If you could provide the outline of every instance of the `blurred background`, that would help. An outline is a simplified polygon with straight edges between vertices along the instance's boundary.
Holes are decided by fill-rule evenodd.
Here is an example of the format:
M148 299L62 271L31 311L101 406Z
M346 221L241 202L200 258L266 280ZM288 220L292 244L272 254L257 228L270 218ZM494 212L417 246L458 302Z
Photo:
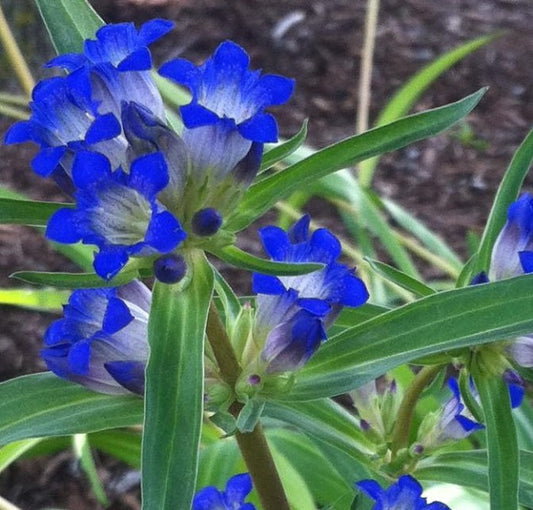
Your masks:
M533 4L530 0L450 0L443 2L420 0L381 0L377 28L371 86L370 126L393 93L417 71L451 49L476 37L504 30L506 34L465 58L438 79L416 104L413 111L434 108L457 100L486 85L491 89L466 121L443 134L381 158L374 182L378 194L394 199L439 233L454 248L466 258L469 232L481 233L496 189L513 153L530 128L533 118L533 34L531 27ZM106 22L132 21L139 24L153 17L173 19L176 29L153 47L155 64L180 56L201 63L223 39L232 39L244 47L251 56L252 67L296 78L297 88L290 102L276 111L283 137L297 132L305 118L309 118L308 144L320 148L355 133L359 71L363 42L366 1L358 0L134 0L92 0L93 6ZM62 452L44 467L37 462L18 463L0 476L0 494L26 509L53 506L79 510L100 508L88 493L88 483L75 467L68 452ZM0 334L0 380L45 369L38 355L44 329L54 316L3 306ZM75 270L65 259L53 252L39 234L26 227L0 225L0 288L18 285L7 277L16 270ZM2 8L36 80L52 74L41 66L54 55L36 8L30 0L1 0ZM36 150L29 145L0 147L0 185L37 199L63 200L53 184L34 177L28 164ZM104 485L126 480L110 508L129 509L139 508L135 494L137 481L133 475L130 492L122 467L109 459L100 467ZM309 206L316 222L341 230L333 207L314 200ZM22 93L4 53L0 49L0 92ZM0 114L1 136L14 120ZM250 240L250 249L257 249L256 238ZM525 186L531 190L533 180L529 177Z

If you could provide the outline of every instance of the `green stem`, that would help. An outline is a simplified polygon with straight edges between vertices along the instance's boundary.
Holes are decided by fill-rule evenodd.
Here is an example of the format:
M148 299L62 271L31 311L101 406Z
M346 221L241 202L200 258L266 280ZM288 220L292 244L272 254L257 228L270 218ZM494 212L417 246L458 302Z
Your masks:
M0 8L0 40L5 49L6 55L23 89L29 98L30 97L35 83L25 60L19 48L8 24L1 7Z
M418 372L405 394L399 408L396 422L392 434L391 447L393 459L401 448L407 446L410 434L412 421L415 408L421 394L426 386L437 376L443 365L433 365L424 367Z
M236 438L237 442L262 504L264 510L290 510L287 499L260 422L259 421L254 430L249 433L236 432ZM207 324L207 336L218 364L221 376L233 389L241 373L241 369L227 333L214 304L211 302ZM242 404L236 402L230 407L230 411L236 418L242 408Z

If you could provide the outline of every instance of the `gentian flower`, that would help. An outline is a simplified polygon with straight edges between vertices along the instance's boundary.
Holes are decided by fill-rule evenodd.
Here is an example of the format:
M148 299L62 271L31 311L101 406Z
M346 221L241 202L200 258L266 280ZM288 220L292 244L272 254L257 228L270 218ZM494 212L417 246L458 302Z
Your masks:
M354 270L337 262L341 252L340 244L334 235L326 229L319 229L309 236L309 216L304 216L287 232L273 226L260 229L260 235L264 248L272 260L293 263L306 263L313 262L325 264L323 269L301 276L279 277L260 274L253 274L253 291L258 293L256 317L253 337L263 345L261 357L269 373L280 372L299 369L312 355L326 338L326 329L334 320L340 312L343 306L360 306L368 300L368 292L363 282L355 276Z
M184 59L177 59L164 64L160 70L160 74L188 88L192 95L192 102L180 108L184 126L183 138L189 149L195 173L199 176L211 174L216 180L221 181L241 163L237 173L239 179L249 184L257 172L264 143L277 141L278 135L277 125L274 117L263 110L269 106L283 104L289 99L294 87L294 81L274 74L261 76L260 71L249 71L249 57L241 47L229 40L218 46L212 57L199 67Z
M450 439L458 440L466 437L477 430L483 429L485 427L473 419L462 401L458 384L455 378L448 379L448 385L452 393L452 397L447 402L442 409L437 426L437 442L444 442Z
M423 489L417 480L409 475L402 475L395 484L393 484L387 489L383 489L375 480L363 480L355 484L357 488L373 499L376 503L371 510L450 510L448 506L440 502L427 503L427 499L422 497Z
M116 275L125 264L130 256L138 255L142 256L171 252L186 236L178 220L156 200L156 194L165 187L168 181L165 161L159 152L137 158L132 164L129 175L119 169L113 172L107 158L99 153L79 152L73 164L73 179L77 189L75 196L77 203L77 209L61 209L54 214L49 222L46 233L47 237L58 242L71 243L81 241L90 244L96 244L100 250L95 256L94 265L95 270L103 279L109 279Z
M250 475L246 473L236 475L229 479L223 492L219 491L216 487L210 486L199 491L195 496L193 502L192 510L255 510L255 506L251 503L245 503L244 501L252 489L252 483Z
M52 323L45 334L45 348L41 354L49 369L60 377L83 385L95 391L111 394L121 394L131 392L141 395L144 393L144 371L149 351L147 333L147 328L151 299L151 292L140 281L135 281L118 288L84 289L74 291L64 309L64 317Z

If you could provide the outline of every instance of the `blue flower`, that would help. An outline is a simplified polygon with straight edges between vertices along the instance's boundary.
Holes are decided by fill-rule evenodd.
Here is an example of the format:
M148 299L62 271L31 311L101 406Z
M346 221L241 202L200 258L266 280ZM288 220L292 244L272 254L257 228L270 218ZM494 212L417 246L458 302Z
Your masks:
M67 156L77 148L111 144L110 153L117 149L117 142L111 141L122 131L119 122L112 114L102 115L98 114L98 104L91 96L90 86L81 73L73 73L65 77L57 77L44 80L35 87L30 105L32 112L29 120L16 123L8 130L4 143L9 144L32 141L40 145L41 150L32 161L32 166L36 173L44 177L70 175L71 162Z
M95 391L111 394L118 394L132 392L142 395L144 391L144 371L148 355L147 327L152 293L139 281L134 281L127 285L119 288L85 289L74 291L64 309L64 317L52 323L45 334L45 348L41 354L49 369L60 377L83 385Z
M261 356L268 366L267 371L271 373L298 369L308 360L326 338L326 328L334 321L343 306L360 306L368 300L368 292L363 282L355 276L354 270L337 262L341 252L340 244L334 235L326 229L319 229L309 236L309 216L304 216L287 232L277 227L272 226L261 229L260 234L264 248L272 260L293 263L304 263L313 262L325 264L323 269L302 276L280 277L258 274L253 274L253 290L258 294L254 338L264 338L264 346Z
M195 496L193 502L192 510L255 510L255 506L250 503L245 503L244 501L252 489L252 483L250 475L246 473L236 475L229 479L223 492L219 491L216 487L210 486L199 491Z
M168 176L164 160L160 153L155 153L138 158L132 162L129 175L120 169L113 172L107 158L99 153L87 152L79 152L73 164L73 181L77 188L75 195L77 203L76 209L60 209L50 219L46 232L47 237L60 243L73 243L81 241L87 244L96 244L100 251L95 255L94 266L96 272L104 279L109 279L116 275L126 263L130 256L148 256L172 251L185 239L186 235L177 219L157 201L156 196L168 184Z
M427 503L427 499L422 497L423 489L417 480L409 475L402 475L395 484L393 484L387 489L383 489L375 480L362 480L354 485L376 502L371 510L450 510L448 506L439 502Z
M164 64L160 70L160 74L173 80L189 89L192 95L192 102L180 108L184 126L183 138L190 150L196 173L215 172L220 180L237 167L239 162L245 163L245 168L239 171L243 180L249 183L257 171L264 142L277 142L278 134L277 123L273 116L264 111L267 107L285 103L291 95L294 87L294 81L278 75L261 75L260 71L249 71L249 56L241 47L229 40L218 46L212 57L199 67L184 59L177 59Z
M473 419L462 401L458 384L455 378L448 379L448 385L452 393L452 396L443 407L437 426L437 442L444 442L450 439L458 440L466 437L473 432L484 428L484 426Z
M496 241L493 249L489 275L491 280L499 280L516 276L533 271L533 196L528 193L524 194L508 208L507 221Z

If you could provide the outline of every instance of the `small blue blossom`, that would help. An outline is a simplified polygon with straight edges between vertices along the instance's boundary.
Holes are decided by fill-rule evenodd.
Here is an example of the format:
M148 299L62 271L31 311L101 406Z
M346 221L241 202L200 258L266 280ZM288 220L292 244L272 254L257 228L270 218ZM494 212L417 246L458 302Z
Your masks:
M144 372L149 350L147 336L147 328L151 299L151 292L140 281L134 281L127 285L119 288L85 289L74 291L64 309L64 317L52 323L45 334L45 347L41 354L49 369L60 377L83 385L95 391L111 394L118 394L132 392L142 395L144 391Z
M485 426L477 422L473 419L462 401L458 384L456 378L449 378L448 384L453 396L447 401L442 410L437 426L438 435L437 442L443 442L451 439L458 440L466 437L476 430L483 429Z
M94 266L96 272L104 279L109 279L116 275L125 264L130 256L144 256L170 252L184 240L186 235L177 219L156 201L156 195L166 186L168 179L165 161L159 152L137 158L132 164L129 175L120 169L113 172L107 158L99 153L79 152L73 164L73 181L77 188L75 195L77 203L76 209L60 209L50 219L46 232L47 237L60 243L73 243L81 241L87 244L96 244L100 251L95 255Z
M181 115L185 126L183 138L189 148L196 173L211 170L221 180L251 153L256 164L247 164L246 172L241 172L244 179L249 183L257 171L263 144L277 141L278 135L277 123L273 116L264 111L267 107L285 103L291 95L294 87L294 81L278 75L261 75L260 71L249 71L249 56L241 47L229 40L219 45L213 55L202 65L198 67L184 59L177 59L164 64L160 70L160 74L188 88L192 95L192 102L180 108Z
M319 229L309 236L309 216L304 216L287 232L277 227L265 227L259 231L265 250L272 260L284 262L299 263L315 262L325 264L323 269L302 276L278 277L260 274L253 274L253 290L258 294L254 335L255 339L264 338L264 345L261 355L262 360L267 364L267 372L274 373L300 368L312 355L326 338L326 329L334 320L344 306L360 306L368 300L368 293L364 283L356 277L353 270L337 262L341 251L339 241L326 229Z
M229 479L223 492L219 491L216 487L210 486L199 491L195 496L193 502L192 510L255 510L255 506L251 503L245 503L244 501L252 489L252 481L249 473L245 473L236 475Z
M409 475L402 475L395 484L393 484L387 489L383 489L375 480L363 480L355 484L357 488L375 501L372 510L450 510L448 506L440 502L427 503L427 499L422 497L423 488L416 479Z
M507 213L507 222L500 233L493 248L489 277L494 281L516 276L533 271L533 195L525 193L510 206Z

